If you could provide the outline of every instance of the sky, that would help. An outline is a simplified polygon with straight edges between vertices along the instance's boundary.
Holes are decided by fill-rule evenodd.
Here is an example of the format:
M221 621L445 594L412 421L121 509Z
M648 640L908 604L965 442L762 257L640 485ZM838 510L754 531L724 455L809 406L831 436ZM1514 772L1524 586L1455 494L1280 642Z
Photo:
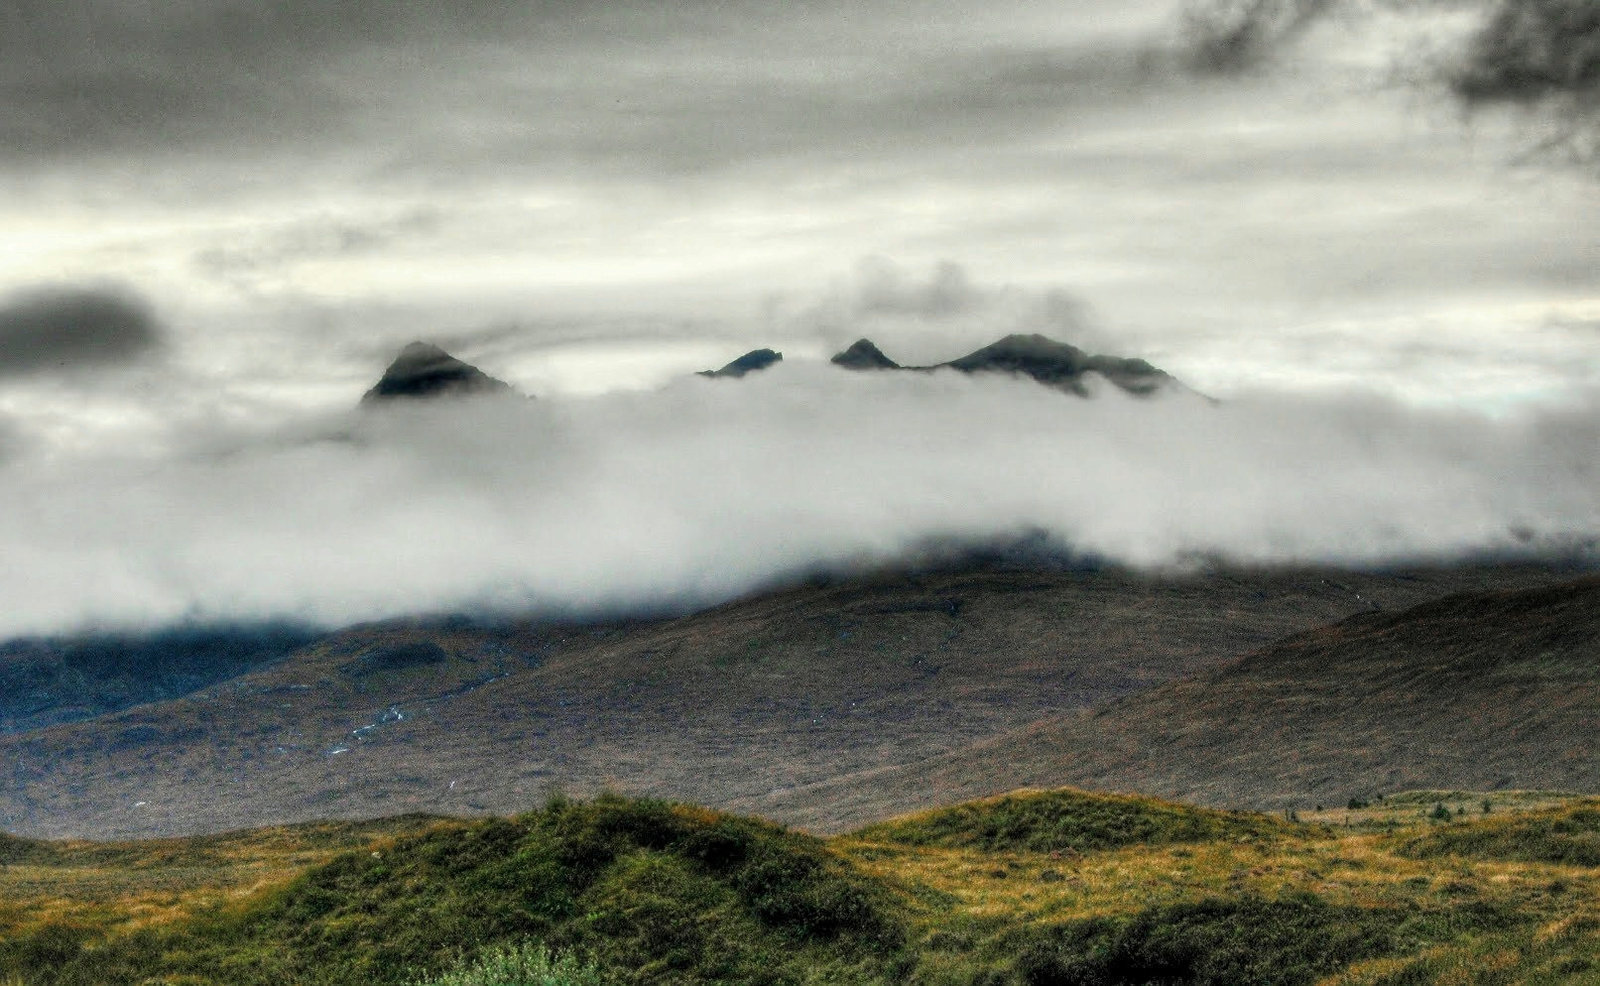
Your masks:
M643 453L597 423L651 435L715 478L709 435L735 464L762 461L760 437L710 414L767 420L772 383L734 392L695 390L682 378L761 346L784 351L791 414L767 438L832 449L816 400L873 418L884 396L804 368L866 335L903 363L947 361L1012 332L1039 332L1099 352L1147 358L1200 392L1255 411L1206 440L1235 443L1244 482L1315 499L1252 453L1266 421L1294 421L1297 440L1387 476L1379 427L1435 476L1438 496L1481 488L1494 507L1419 531L1439 501L1357 500L1402 553L1497 543L1512 529L1579 538L1599 527L1581 453L1600 380L1600 168L1550 152L1550 116L1465 105L1443 80L1485 16L1474 0L1276 0L1280 17L1248 45L1221 46L1179 1L733 0L414 4L388 0L12 0L0 9L0 480L16 516L0 546L60 575L15 630L230 609L207 585L223 564L207 544L248 541L239 558L282 575L246 609L308 608L331 620L549 588L544 574L479 560L463 544L495 545L530 478L490 468L487 493L443 480L433 510L456 517L438 584L356 590L317 583L238 527L261 512L251 488L285 497L306 480L305 446L327 480L311 516L283 515L308 552L368 523L359 503L422 448L446 448L347 415L401 345L427 338L540 399L540 409L488 415L505 447L543 446L542 428L623 460ZM685 479L671 516L686 525L644 586L616 589L623 560L560 600L719 597L813 561L898 550L948 528L989 533L1039 526L1144 564L1215 550L1251 559L1316 557L1355 527L1284 534L1271 524L1206 543L1209 511L1167 537L1088 537L1080 522L1018 504L992 515L921 513L880 539L893 474L876 471L881 446L937 420L968 447L998 446L995 429L949 423L943 390L901 380L904 399L871 444L833 450L835 461L870 462L850 511L800 510L851 533L811 552L770 544L748 558L693 551L728 514L766 518L773 485L749 475L732 498ZM94 603L83 586L107 557L128 568L125 591ZM1184 461L1182 421L1125 414L1161 431L1159 462ZM1548 459L1567 471L1546 499L1511 465ZM1018 414L1041 413L1036 394L999 389L987 397ZM1120 455L1070 447L1102 476L1125 475ZM543 481L539 489L606 502L603 488ZM1201 469L1221 503L1241 480ZM932 505L957 473L921 474ZM796 484L828 499L827 468ZM660 433L653 417L676 400L678 425ZM1506 435L1538 436L1545 446L1512 453ZM339 605L295 596L295 584L314 584ZM483 422L448 416L467 444ZM178 504L208 524L171 525ZM601 513L573 530L608 530ZM441 451L435 469L466 468Z

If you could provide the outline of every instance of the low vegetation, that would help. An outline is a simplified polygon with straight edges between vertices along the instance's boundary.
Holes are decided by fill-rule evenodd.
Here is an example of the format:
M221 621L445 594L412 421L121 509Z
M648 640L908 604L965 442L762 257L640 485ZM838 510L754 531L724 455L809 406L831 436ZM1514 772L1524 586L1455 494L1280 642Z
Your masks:
M915 846L976 848L989 851L1092 852L1138 845L1153 846L1230 839L1280 836L1288 831L1282 823L1256 813L1217 811L1135 796L1096 794L1065 788L1051 791L1023 791L898 818L861 829L858 837Z
M1537 811L1501 817L1483 817L1467 823L1439 827L1403 841L1397 851L1412 858L1429 859L1451 856L1473 859L1555 864L1579 867L1600 867L1600 800L1585 799Z
M572 955L554 956L545 945L525 942L518 945L494 948L468 963L438 976L417 981L416 986L604 986L606 978L594 964L582 962Z
M1438 983L1600 983L1600 876L1595 870L1600 801L1545 795L1423 791L1291 819L1201 809L1144 798L1061 790L1023 792L880 823L827 841L757 820L686 805L608 795L586 802L558 798L522 817L468 821L414 816L362 824L299 826L193 839L112 845L0 839L0 979L7 986L306 984L310 986L596 986L685 983L1055 986L1094 984L1369 986Z

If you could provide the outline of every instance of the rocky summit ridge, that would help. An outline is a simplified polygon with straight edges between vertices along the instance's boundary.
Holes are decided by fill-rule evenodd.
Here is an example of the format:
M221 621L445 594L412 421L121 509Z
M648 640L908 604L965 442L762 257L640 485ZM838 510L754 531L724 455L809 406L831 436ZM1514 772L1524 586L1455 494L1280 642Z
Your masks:
M927 372L949 368L963 373L1004 373L1029 377L1037 382L1079 396L1090 396L1090 374L1098 375L1125 392L1145 398L1168 388L1185 389L1175 378L1143 359L1094 354L1039 334L1012 334L962 357L937 364L921 366L904 365L889 357L872 341L863 337L831 358L831 364L852 371L904 371ZM765 369L781 359L781 355L769 349L758 349L744 355L718 370L701 371L703 377L736 377Z
M362 404L372 404L401 399L467 396L496 393L513 393L510 385L455 357L433 344L417 341L406 346L389 365L378 382L362 396Z
M750 373L766 369L783 360L782 354L769 348L761 348L746 353L718 369L699 371L697 375L713 378L738 378Z

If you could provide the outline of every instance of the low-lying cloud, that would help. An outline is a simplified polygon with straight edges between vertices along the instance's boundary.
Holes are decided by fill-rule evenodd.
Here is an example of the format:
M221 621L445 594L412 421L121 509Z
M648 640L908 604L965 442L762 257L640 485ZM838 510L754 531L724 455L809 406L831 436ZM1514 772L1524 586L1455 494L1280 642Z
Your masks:
M133 294L117 289L79 287L53 287L25 292L0 300L0 377L23 376L125 364L146 355L161 345L161 329L149 306Z
M974 544L1041 534L1068 551L1136 566L1165 567L1213 558L1244 563L1333 562L1367 564L1589 543L1600 533L1600 420L1595 405L1501 420L1456 413L1422 413L1373 398L1297 400L1265 395L1214 406L1181 395L1145 402L1106 391L1085 401L1011 378L857 373L792 360L742 381L683 380L659 391L533 402L494 399L404 407L304 423L287 433L206 438L165 459L114 457L0 466L1 636L99 626L153 626L186 619L289 617L336 623L411 612L470 609L572 613L685 607L722 600L802 572L886 563L933 545Z

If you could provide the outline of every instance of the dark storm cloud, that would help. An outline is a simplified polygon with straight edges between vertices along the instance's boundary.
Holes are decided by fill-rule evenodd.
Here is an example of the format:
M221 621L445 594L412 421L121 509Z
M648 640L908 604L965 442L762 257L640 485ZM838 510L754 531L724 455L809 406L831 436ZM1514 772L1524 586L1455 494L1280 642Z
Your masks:
M138 297L118 289L62 287L29 291L0 300L0 377L24 376L129 363L161 346L161 329L151 309Z
M1449 78L1451 88L1468 106L1508 105L1536 112L1549 129L1536 150L1564 152L1590 161L1600 155L1600 5L1591 0L1498 0Z
M1451 90L1468 103L1532 103L1551 98L1600 99L1600 7L1591 0L1490 0L1476 5L1481 17L1464 50L1446 63L1445 71ZM1184 31L1183 45L1195 70L1229 73L1257 67L1297 42L1315 22L1336 11L1353 9L1347 0L1190 0L1181 15ZM1468 5L1436 0L1379 0L1375 8L1427 13L1430 8ZM1412 55L1422 55L1426 49L1413 49Z
M1184 45L1190 66L1197 71L1210 74L1232 74L1257 68L1299 39L1314 22L1333 7L1337 0L1201 0L1186 8L1183 14Z
M1452 82L1456 91L1466 100L1478 102L1493 101L1528 102L1560 95L1600 100L1600 6L1592 0L1500 0L1483 26L1475 36Z
M1346 0L1186 0L1180 49L1191 70L1208 75L1235 75L1266 66L1292 51L1313 25L1336 14L1353 24L1370 18L1375 11L1397 12L1423 18L1454 9L1467 8L1477 20L1463 38L1444 20L1435 21L1434 38L1404 47L1390 68L1393 78L1427 89L1443 88L1467 108L1508 107L1544 132L1536 136L1527 156L1556 152L1583 161L1600 156L1600 5L1591 0L1378 0L1360 5Z

